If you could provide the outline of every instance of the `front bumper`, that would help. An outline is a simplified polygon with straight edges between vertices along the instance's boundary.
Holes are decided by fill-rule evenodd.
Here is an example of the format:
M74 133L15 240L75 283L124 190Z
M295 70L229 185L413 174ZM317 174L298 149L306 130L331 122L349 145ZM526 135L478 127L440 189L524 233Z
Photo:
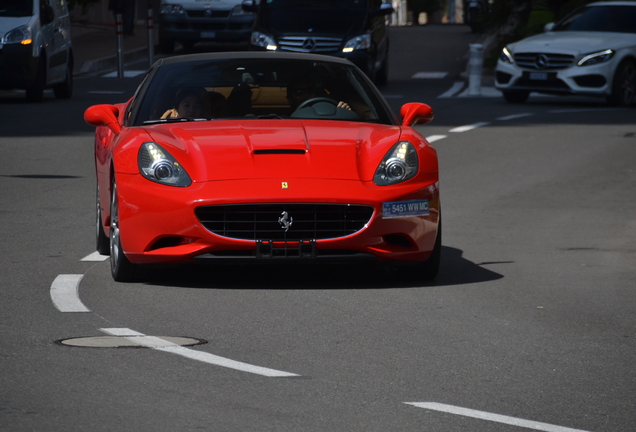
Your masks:
M160 17L160 37L165 40L196 43L197 42L248 42L250 38L252 26L256 16L251 14L231 16L224 18L193 18L182 16L177 16L162 14Z
M501 91L514 90L522 90L550 94L568 94L577 95L610 96L612 87L613 72L616 66L616 58L598 65L586 66L572 66L562 69L547 69L543 70L524 68L498 60L495 77L495 87Z
M118 174L117 179L121 239L124 252L132 263L182 262L198 258L224 258L331 257L364 257L387 260L410 261L426 261L434 248L439 218L439 192L437 183L380 188L355 181L300 179L289 182L289 189L281 189L281 181L260 181L253 180L209 182L184 188L174 188L151 183L139 175ZM206 229L195 215L196 207L240 203L269 203L273 202L358 204L373 206L374 212L368 225L356 233L345 237L314 241L310 239L290 242L271 242L267 239L241 240L219 236ZM382 218L382 202L418 200L428 199L429 209L428 215L386 219Z
M32 86L36 78L39 60L37 57L33 57L33 48L31 45L9 44L4 44L0 50L0 88L5 89L26 89Z

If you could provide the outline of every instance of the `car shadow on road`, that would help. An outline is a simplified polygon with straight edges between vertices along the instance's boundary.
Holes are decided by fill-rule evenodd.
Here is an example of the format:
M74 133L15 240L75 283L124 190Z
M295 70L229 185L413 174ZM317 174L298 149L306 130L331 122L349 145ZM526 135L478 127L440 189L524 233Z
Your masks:
M262 264L251 261L244 264L226 263L193 263L175 265L150 267L146 268L139 281L148 285L206 289L265 289L270 290L323 289L378 289L450 286L486 282L503 278L503 275L484 268L484 263L476 264L464 258L462 250L450 247L442 247L442 262L437 279L433 282L424 283L410 277L403 269L377 262L323 263L312 261L279 261Z

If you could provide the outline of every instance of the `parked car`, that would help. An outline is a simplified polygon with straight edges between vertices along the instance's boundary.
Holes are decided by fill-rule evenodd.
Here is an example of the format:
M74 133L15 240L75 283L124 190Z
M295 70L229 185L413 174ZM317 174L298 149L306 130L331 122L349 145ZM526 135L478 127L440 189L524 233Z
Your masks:
M45 88L53 88L56 98L71 98L73 90L73 56L70 20L66 0L0 0L0 89L25 89L28 101L42 102Z
M548 25L545 32L508 45L501 54L496 67L496 87L501 90L506 101L520 103L525 102L531 92L554 94L573 94L605 97L611 104L623 106L632 105L636 100L636 1L607 1L588 4L574 11L558 23Z
M163 0L161 5L159 21L159 47L162 52L169 54L174 52L175 42L179 42L186 48L190 48L198 42L243 43L248 44L255 16L253 12L245 11L241 5L241 0L218 0L205 2L196 0Z
M247 10L256 11L257 16L251 38L252 48L256 50L300 52L330 55L345 58L353 62L362 70L378 85L386 85L388 74L388 62L389 40L386 28L386 17L393 12L392 6L379 0L263 0L258 4L253 0L244 0L243 7Z
M406 103L402 108L399 122L373 83L348 60L309 54L249 52L197 54L160 59L153 65L134 96L126 104L89 106L83 117L96 128L94 144L97 181L97 251L110 255L112 275L117 282L134 279L139 265L202 260L297 261L366 259L405 264L401 275L413 275L420 280L435 279L440 264L441 224L437 152L413 126L433 119L433 109L422 103Z

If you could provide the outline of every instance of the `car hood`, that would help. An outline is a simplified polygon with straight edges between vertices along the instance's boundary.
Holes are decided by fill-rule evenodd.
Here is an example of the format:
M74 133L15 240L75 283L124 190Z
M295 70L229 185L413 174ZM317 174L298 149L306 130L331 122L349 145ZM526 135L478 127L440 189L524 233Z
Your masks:
M25 17L0 17L0 39L8 32L18 27L29 24L29 23L32 18L33 17L29 16Z
M299 6L273 9L261 16L260 27L269 30L275 35L292 34L313 34L336 35L344 36L359 33L363 25L365 17L365 11L342 8L335 8L305 7Z
M619 49L628 46L632 46L636 45L636 34L601 32L560 31L558 32L548 32L529 37L518 42L508 45L508 47L513 53L528 52L532 52L553 53L579 55L587 54L607 49Z
M359 180L368 181L372 179L377 166L388 150L400 140L401 127L353 122L334 121L276 120L251 120L237 126L235 121L220 121L189 123L185 125L164 124L151 126L146 129L154 141L171 153L181 164L195 181L286 178L314 178Z
M216 0L212 2L204 2L200 0L171 0L170 3L175 4L181 5L184 9L189 10L203 10L207 9L220 10L231 10L241 3L234 0Z

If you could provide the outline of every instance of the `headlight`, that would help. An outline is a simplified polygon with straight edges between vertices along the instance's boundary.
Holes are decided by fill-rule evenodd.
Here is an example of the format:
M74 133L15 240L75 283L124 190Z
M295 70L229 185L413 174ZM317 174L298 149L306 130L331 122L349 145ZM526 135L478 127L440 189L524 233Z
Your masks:
M502 62L512 64L514 63L513 57L507 47L504 47L501 53L499 58Z
M22 26L11 30L4 35L0 42L4 44L19 43L25 45L31 44L32 40L31 29L27 26Z
M268 36L268 35L258 31L253 31L251 35L251 44L255 46L266 48L268 50L274 51L278 48L272 37Z
M612 58L616 51L609 49L603 51L590 54L583 57L577 64L579 66L587 66L599 64L608 61Z
M383 159L378 168L374 177L374 183L379 186L391 185L405 181L415 176L418 170L418 158L416 150L412 143L405 141L400 141L392 147Z
M248 15L253 13L251 12L245 11L240 3L232 9L232 15Z
M152 181L163 184L173 186L185 187L191 185L191 179L176 159L160 146L152 142L148 142L141 145L138 155L138 166L141 174L146 178Z
M343 49L343 52L350 52L354 50L363 49L367 49L371 47L371 35L365 34L366 35L361 35L351 39L347 41Z
M174 15L183 15L186 13L181 5L169 4L162 4L161 7L161 14Z

